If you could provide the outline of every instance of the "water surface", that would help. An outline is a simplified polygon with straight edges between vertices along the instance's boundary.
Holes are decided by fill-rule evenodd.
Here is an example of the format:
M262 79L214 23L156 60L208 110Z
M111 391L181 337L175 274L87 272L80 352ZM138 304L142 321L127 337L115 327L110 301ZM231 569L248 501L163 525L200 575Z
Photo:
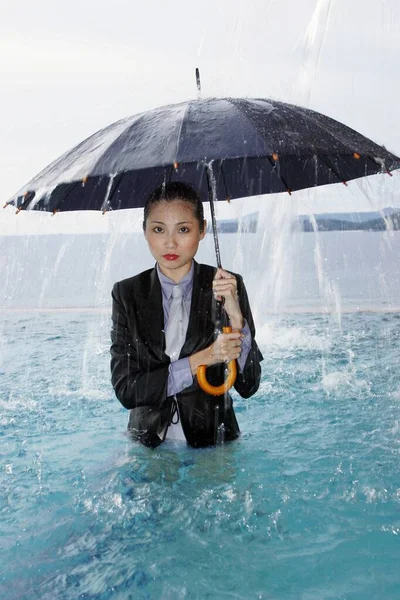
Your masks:
M299 314L268 321L259 330L259 340L264 356L262 385L256 396L247 400L235 397L242 437L236 442L212 449L196 450L171 443L153 451L130 442L125 433L127 414L115 399L109 381L109 314L59 312L6 312L0 323L0 405L1 469L0 473L1 597L41 599L109 598L272 599L392 599L399 596L400 479L398 470L400 446L400 382L399 373L400 313L343 314L341 325L328 315Z

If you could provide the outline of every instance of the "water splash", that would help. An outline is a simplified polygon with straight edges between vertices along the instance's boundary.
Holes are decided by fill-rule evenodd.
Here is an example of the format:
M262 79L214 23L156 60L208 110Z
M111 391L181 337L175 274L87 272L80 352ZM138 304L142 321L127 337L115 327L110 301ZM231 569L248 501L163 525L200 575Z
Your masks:
M317 76L323 50L329 30L331 15L334 3L334 0L316 0L315 8L305 33L303 44L303 57L300 72L292 93L297 96L299 92L301 97L300 104L305 106L309 106L312 89L316 81Z

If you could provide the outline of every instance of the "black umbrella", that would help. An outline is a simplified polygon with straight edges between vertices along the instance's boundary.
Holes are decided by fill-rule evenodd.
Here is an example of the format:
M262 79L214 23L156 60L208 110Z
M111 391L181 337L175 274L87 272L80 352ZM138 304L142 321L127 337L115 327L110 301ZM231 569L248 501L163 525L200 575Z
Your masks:
M142 207L151 191L164 182L184 181L198 190L202 199L210 201L217 265L221 266L214 207L214 200L292 191L339 182L345 183L349 180L400 168L400 159L365 137L333 119L308 109L272 100L235 98L195 100L155 109L120 121L96 133L62 156L29 182L24 193L9 202L18 208L50 211L93 210L104 211ZM229 382L217 388L210 387L205 377L205 367L199 367L198 381L206 391L220 395L235 381L235 362L231 360Z
M50 211L93 210L104 211L142 207L151 190L164 182L185 181L199 191L203 201L210 200L218 266L221 266L216 229L213 201L280 192L287 192L349 180L400 168L400 158L345 125L314 111L274 100L235 98L208 98L189 101L159 108L124 119L96 133L57 159L28 183L23 193L9 202L18 208Z

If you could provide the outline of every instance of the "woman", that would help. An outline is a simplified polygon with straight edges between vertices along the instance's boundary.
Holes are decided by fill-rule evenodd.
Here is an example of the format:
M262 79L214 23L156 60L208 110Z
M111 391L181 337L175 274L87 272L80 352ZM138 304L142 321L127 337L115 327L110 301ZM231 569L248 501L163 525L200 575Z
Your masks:
M155 447L167 439L182 439L194 447L202 447L238 438L239 430L229 394L217 397L208 395L199 387L196 377L197 366L207 364L207 379L214 385L219 385L224 379L224 363L238 359L238 374L234 389L243 397L251 397L259 388L262 356L255 341L255 330L245 288L241 277L207 265L198 264L194 259L200 242L204 237L206 224L200 198L190 186L177 182L161 186L152 193L145 206L143 228L150 251L157 262L154 268L115 284L112 293L113 303L111 341L111 361L112 383L117 397L125 408L130 409L128 429L145 445ZM215 337L215 321L217 314L217 301L222 301L233 332Z

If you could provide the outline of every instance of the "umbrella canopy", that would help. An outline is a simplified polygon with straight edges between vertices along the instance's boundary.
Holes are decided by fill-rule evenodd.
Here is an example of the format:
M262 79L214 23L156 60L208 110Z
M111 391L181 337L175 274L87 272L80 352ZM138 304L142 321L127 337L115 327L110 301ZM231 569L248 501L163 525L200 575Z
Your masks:
M340 182L400 168L400 159L375 143L337 121L311 110L272 100L223 98L219 99L200 99L160 108L122 120L95 134L62 156L27 184L25 191L10 202L19 208L51 211L90 210L110 210L143 207L150 192L164 182L185 181L199 191L202 200L210 200L217 265L221 265L213 200L283 192ZM201 387L209 393L213 393L205 377L205 365L199 374ZM226 392L235 378L235 360L229 366L232 377L223 387ZM224 392L219 388L214 389L216 396Z
M142 207L150 192L163 182L186 181L198 190L205 202L213 189L213 196L221 200L260 194L287 192L349 180L400 168L400 159L355 131L328 117L305 108L267 99L212 98L195 100L159 108L124 119L96 133L56 160L34 178L9 202L18 208L51 211L90 210L110 210Z

